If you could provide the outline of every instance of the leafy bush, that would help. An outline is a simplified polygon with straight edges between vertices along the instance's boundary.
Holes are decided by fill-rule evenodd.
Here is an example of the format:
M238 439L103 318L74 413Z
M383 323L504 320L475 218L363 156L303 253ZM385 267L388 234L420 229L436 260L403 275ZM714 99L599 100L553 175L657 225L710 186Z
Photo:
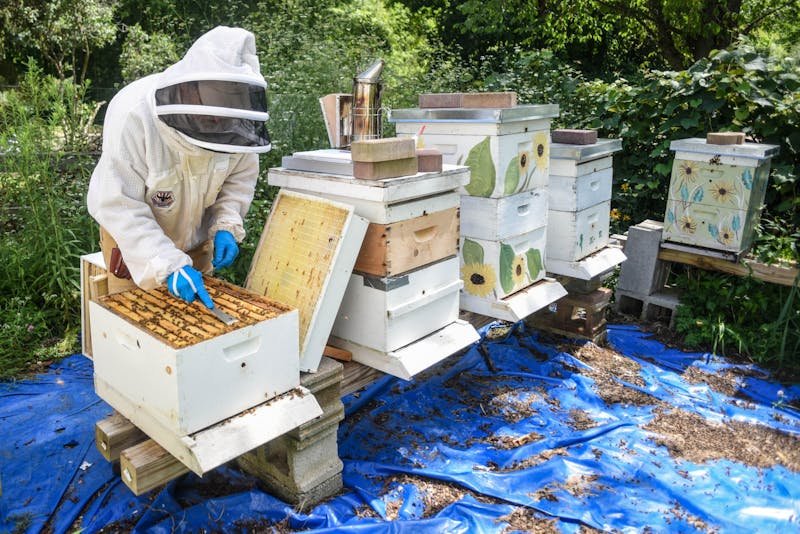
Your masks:
M6 93L0 109L0 226L2 233L0 240L0 292L4 297L0 312L2 354L34 358L37 348L20 343L39 343L52 336L73 330L80 311L80 293L79 258L97 238L83 201L93 160L91 154L72 151L89 147L86 130L95 109L83 103L84 88L44 75L35 62L31 64L20 88Z

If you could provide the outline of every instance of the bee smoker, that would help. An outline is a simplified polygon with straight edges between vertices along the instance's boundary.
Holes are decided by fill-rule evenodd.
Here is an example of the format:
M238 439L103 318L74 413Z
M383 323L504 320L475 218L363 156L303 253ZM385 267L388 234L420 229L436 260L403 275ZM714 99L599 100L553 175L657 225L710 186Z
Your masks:
M378 59L364 71L355 77L353 85L352 118L352 134L351 141L378 139L382 138L382 122L381 95L383 87L379 79L385 64L384 59Z

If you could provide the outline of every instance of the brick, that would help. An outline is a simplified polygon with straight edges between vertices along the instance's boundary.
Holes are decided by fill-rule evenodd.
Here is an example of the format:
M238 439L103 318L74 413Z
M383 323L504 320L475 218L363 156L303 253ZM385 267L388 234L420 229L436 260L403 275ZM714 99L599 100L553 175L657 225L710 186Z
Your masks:
M517 94L514 92L489 92L485 93L464 93L462 99L462 107L467 108L504 108L515 107L517 104Z
M416 156L408 158L384 161L372 162L355 161L353 164L353 176L359 179L376 180L417 174L418 170L418 160Z
M427 109L434 108L461 108L463 93L429 93L427 94L420 94L418 98L418 104L419 108Z
M441 172L442 168L443 158L441 151L433 148L424 148L415 150L418 160L418 172Z
M379 162L405 159L415 157L415 152L416 148L414 139L409 137L394 137L390 138L355 141L351 144L351 157L353 162Z
M583 145L595 144L597 141L597 131L593 130L577 129L559 129L552 131L551 136L552 142L557 143Z
M706 144L725 145L731 145L744 144L745 140L745 134L741 132L714 132L706 134Z

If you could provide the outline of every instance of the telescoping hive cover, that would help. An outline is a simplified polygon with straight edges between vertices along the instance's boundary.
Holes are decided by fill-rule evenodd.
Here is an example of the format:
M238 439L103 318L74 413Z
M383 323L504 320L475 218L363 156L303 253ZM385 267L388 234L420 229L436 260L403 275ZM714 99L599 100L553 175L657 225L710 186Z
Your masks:
M299 309L300 371L315 372L319 364L365 234L368 226L368 220L354 214L353 206L309 195L281 190L275 200L253 259L246 283L248 289Z

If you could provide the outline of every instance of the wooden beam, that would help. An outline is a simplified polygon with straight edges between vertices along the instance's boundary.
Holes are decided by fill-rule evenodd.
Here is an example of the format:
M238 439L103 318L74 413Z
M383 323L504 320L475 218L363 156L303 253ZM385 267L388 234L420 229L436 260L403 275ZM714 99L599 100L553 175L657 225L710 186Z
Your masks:
M148 440L123 450L120 456L120 467L122 480L132 491L137 496L162 485L177 477L189 472L189 469L153 440Z
M385 376L383 372L368 366L352 361L344 363L343 378L340 389L340 395L343 397L360 389Z
M665 248L661 248L658 255L660 260L685 264L708 270L712 270L740 276L751 276L766 282L789 286L794 286L798 278L798 269L794 268L763 264L753 259L743 258L738 263L719 258L711 257L693 253Z
M110 462L114 462L118 460L122 451L148 439L146 434L140 430L124 417L118 414L112 416L100 421L95 424L95 439L96 445L101 454Z

